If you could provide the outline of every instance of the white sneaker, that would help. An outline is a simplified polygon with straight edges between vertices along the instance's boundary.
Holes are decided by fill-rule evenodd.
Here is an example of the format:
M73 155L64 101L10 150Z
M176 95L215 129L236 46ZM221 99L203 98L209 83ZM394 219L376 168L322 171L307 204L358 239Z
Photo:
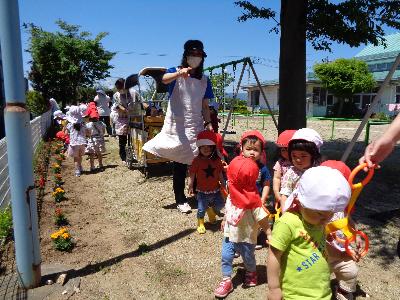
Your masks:
M178 204L177 207L178 210L183 213L187 213L191 212L191 208L189 204L187 202L183 204Z

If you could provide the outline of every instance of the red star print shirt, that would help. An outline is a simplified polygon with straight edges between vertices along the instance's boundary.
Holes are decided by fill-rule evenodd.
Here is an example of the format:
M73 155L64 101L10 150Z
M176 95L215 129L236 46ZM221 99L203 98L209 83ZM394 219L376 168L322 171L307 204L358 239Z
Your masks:
M222 161L219 159L214 160L207 158L200 157L196 157L193 161L191 166L189 170L190 174L195 174L197 181L197 185L196 190L200 192L210 193L219 190L220 185L219 184L220 174L223 169Z

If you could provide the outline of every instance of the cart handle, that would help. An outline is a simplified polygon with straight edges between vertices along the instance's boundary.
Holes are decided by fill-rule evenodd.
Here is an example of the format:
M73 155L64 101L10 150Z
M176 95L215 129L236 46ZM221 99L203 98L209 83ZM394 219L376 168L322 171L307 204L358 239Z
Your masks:
M367 253L369 249L369 240L367 236L364 232L360 231L355 231L353 236L349 238L346 238L344 248L345 246L346 253L350 256L352 256L354 254L354 250L350 249L350 243L356 241L356 236L358 235L362 236L361 237L364 241L364 248L362 252L360 254L361 257L364 257Z
M353 181L357 173L364 169L366 166L367 168L367 163L362 163L352 170L352 171L349 177L348 181L351 187L353 188L355 184L353 184ZM369 168L368 171L367 176L361 182L362 185L364 186L370 181L374 174L374 168Z

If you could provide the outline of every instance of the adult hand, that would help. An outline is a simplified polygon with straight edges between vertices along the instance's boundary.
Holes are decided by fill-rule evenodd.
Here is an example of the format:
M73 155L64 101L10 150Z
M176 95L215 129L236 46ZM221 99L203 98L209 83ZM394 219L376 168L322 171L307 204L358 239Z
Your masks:
M193 186L189 185L188 190L189 197L190 196L194 196L194 193Z
M214 131L211 123L209 123L205 126L205 130L212 131L213 132Z
M390 138L388 138L384 136L382 136L382 137L368 145L365 151L364 156L359 159L359 164L366 162L369 168L375 167L375 165L377 165L382 161L392 152L395 145L395 142Z
M190 77L190 73L189 72L193 69L190 67L185 67L187 68L183 68L178 71L178 76L181 77L186 78Z
M282 297L282 292L280 288L272 288L274 289L269 289L267 296L267 299L270 300L280 300L284 297Z

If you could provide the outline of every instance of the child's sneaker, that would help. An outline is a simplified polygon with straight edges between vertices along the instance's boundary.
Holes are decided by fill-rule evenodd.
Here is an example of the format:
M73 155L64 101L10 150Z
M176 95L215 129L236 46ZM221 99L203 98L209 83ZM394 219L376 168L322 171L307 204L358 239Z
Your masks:
M336 287L334 295L334 299L339 300L353 300L354 298L353 293L351 292L347 292L343 290L338 287Z
M237 252L234 253L234 258L239 258L240 256L241 255Z
M258 244L255 246L255 250L259 250L263 248L263 245L259 244Z
M81 175L81 170L79 169L77 170L75 170L75 176L78 177Z
M233 291L233 285L230 277L222 280L217 288L215 289L214 294L216 297L221 298L225 298L229 293Z
M248 272L246 271L245 275L245 279L244 284L246 287L253 287L257 285L257 272Z

